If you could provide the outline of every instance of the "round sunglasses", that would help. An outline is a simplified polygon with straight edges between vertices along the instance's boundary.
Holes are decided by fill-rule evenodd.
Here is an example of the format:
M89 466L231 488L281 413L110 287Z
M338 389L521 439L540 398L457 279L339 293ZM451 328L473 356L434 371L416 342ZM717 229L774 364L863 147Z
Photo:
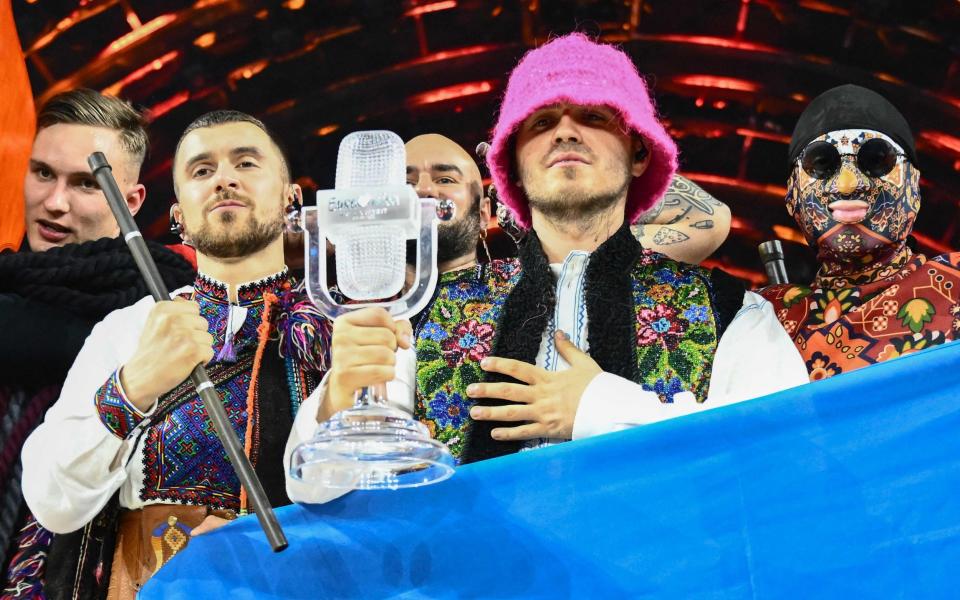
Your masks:
M889 173L896 165L899 158L905 155L897 150L892 144L881 138L871 138L861 145L855 154L857 167L862 173L874 178L879 178ZM842 162L842 156L850 156L854 154L841 154L834 145L825 141L816 141L807 146L798 160L802 168L810 177L820 180L825 180L833 176L840 169Z

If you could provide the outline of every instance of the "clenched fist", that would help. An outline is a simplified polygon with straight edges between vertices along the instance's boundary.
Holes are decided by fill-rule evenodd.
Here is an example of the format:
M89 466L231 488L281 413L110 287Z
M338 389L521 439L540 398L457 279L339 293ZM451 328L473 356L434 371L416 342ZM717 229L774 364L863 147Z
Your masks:
M342 315L333 321L331 348L331 366L325 398L318 414L318 421L324 421L334 414L353 405L355 392L361 388L385 383L395 379L396 348L411 348L412 326L408 320L395 320L383 308L369 307Z
M121 384L129 402L142 411L148 411L159 396L171 390L187 378L195 366L209 362L213 357L213 338L208 332L208 322L199 314L199 304L179 298L172 301L158 302L151 310L133 355L120 371Z

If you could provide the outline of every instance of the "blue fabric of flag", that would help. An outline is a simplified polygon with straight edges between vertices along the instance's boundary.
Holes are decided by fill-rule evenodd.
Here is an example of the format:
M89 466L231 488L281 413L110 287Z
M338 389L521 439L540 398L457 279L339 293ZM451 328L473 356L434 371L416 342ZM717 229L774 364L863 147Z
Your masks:
M278 512L291 545L284 553L272 554L253 516L196 539L147 583L142 598L588 598L778 598L799 596L822 598L957 598L960 560L960 344L947 344L861 370L747 402L639 428L465 466L444 483L419 489L352 493L327 505L286 507Z

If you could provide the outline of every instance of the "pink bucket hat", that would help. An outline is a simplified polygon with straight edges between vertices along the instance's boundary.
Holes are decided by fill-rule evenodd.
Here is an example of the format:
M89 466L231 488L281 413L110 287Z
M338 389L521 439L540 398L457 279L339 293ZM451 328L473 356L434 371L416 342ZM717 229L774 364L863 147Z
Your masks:
M658 120L645 83L626 54L610 45L595 43L582 34L574 33L554 40L527 53L511 73L486 159L499 197L513 213L518 224L525 228L530 228L530 211L523 191L517 186L511 165L514 160L511 140L521 122L541 107L560 102L567 102L579 105L604 105L618 110L628 126L643 138L650 155L650 162L645 172L631 182L626 205L626 218L632 224L662 196L677 168L677 147Z

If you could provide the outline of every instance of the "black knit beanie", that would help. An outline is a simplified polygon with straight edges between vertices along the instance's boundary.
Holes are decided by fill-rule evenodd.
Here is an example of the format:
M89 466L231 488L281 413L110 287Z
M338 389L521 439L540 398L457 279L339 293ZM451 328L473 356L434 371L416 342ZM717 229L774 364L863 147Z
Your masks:
M874 91L856 85L848 84L830 89L813 99L801 115L794 130L789 149L789 163L793 164L808 143L817 137L831 131L850 129L869 129L883 133L888 136L904 149L907 157L914 166L918 166L913 135L904 117L890 102Z

